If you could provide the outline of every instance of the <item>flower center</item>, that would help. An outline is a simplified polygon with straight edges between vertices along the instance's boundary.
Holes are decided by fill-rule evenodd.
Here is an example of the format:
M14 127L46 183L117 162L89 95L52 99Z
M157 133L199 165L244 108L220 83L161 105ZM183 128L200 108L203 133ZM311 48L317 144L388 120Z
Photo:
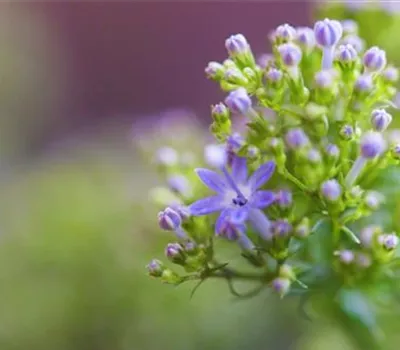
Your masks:
M243 197L239 196L236 196L238 197L232 199L233 204L236 206L240 206L240 207L244 206L247 202L247 199Z

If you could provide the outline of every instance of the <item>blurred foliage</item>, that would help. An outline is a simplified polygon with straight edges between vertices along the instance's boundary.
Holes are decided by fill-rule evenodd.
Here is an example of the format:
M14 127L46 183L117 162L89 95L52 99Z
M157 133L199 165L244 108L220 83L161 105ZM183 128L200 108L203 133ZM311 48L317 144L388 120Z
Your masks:
M286 349L298 332L297 317L289 322L285 316L291 310L281 305L266 304L266 297L235 303L227 296L224 283L215 282L201 288L191 301L189 296L192 284L176 289L168 286L161 288L145 275L145 263L169 239L160 237L154 223L155 209L148 206L144 193L152 182L152 177L134 154L123 133L116 133L111 137L95 141L84 134L83 142L76 138L67 149L57 148L33 164L21 166L15 173L2 176L1 189L0 302L0 346L2 350L27 349L87 350L152 349L241 349L249 345L252 349L264 349L266 344L274 344L274 349ZM288 335L284 340L276 330L291 325Z

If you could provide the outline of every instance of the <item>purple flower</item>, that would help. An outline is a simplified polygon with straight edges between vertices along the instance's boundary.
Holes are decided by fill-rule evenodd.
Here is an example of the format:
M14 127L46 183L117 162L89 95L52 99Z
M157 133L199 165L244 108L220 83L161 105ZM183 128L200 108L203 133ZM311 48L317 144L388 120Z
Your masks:
M209 62L206 68L205 69L206 76L211 79L219 79L223 77L225 69L223 65L217 62Z
M277 293L282 297L288 292L290 288L291 282L289 279L285 278L278 277L274 279L271 284L273 290Z
M348 34L357 34L358 30L358 25L355 21L350 19L346 19L346 20L341 21L342 28L343 30L343 34L347 35Z
M314 29L315 37L318 44L323 47L330 47L336 45L340 39L342 35L343 31L342 26L339 22L335 20L331 20L326 18L322 21L315 22Z
M392 156L396 159L400 159L400 144L396 144L392 146L391 152Z
M208 165L215 168L219 168L224 167L227 161L227 154L224 146L222 145L210 144L211 145L206 145L204 149L204 157Z
M278 47L278 50L282 59L283 63L287 66L297 66L300 62L302 57L302 53L300 48L294 44L288 43L287 44L283 44Z
M363 268L367 268L371 266L372 265L372 261L371 256L365 253L359 252L356 256L356 263L359 267Z
M326 153L328 157L333 158L338 158L340 154L340 151L337 145L333 144L328 144L325 148Z
M305 133L301 128L295 128L288 131L285 136L285 140L289 148L293 149L294 150L301 148L309 144L309 139Z
M380 155L385 151L386 147L386 143L381 133L377 132L370 131L370 132L365 133L361 140L361 153L364 158L368 158L369 159L374 158Z
M169 207L168 206L165 210L158 213L158 221L160 228L161 228L167 231L175 231L176 234L178 238L182 239L186 239L187 235L185 231L181 228L182 219L179 213L176 212L176 211Z
M378 237L378 242L387 250L392 250L396 248L399 242L399 238L394 234L383 234Z
M318 72L317 72L314 79L317 87L324 89L328 89L331 88L334 82L335 78L334 74L329 70L323 70Z
M362 246L366 248L370 248L372 244L375 235L383 230L382 229L382 228L378 226L374 225L370 225L365 227L360 231L360 241Z
M320 152L316 149L312 148L314 149L310 149L307 154L307 158L310 163L317 164L321 162L321 156Z
M392 66L388 66L382 73L382 76L385 81L393 83L397 81L399 77L399 73L398 69Z
M272 68L268 70L268 71L265 75L266 78L268 82L275 83L281 81L283 77L283 72L275 68Z
M355 35L347 35L341 40L341 44L345 44L344 45L348 44L354 47L354 49L358 52L356 53L360 53L364 50L365 44L365 43L359 36Z
M179 174L177 174L170 176L167 180L168 186L172 191L177 193L185 197L189 197L190 196L192 192L192 188L190 183L187 178L183 175Z
M182 246L178 243L170 243L166 246L165 250L165 254L168 259L174 263L179 264L181 265L185 263L186 257L185 251L184 251Z
M350 140L354 135L355 134L354 129L351 125L344 125L341 129L340 131L340 135L343 139L348 140Z
M211 111L213 118L217 120L225 120L229 118L229 111L227 107L223 103L219 103L213 106L212 105Z
M257 60L257 64L263 69L267 68L273 61L274 63L274 56L271 54L266 53L259 56Z
M315 44L315 37L314 32L311 28L305 27L300 27L298 28L297 29L296 42L302 47L307 50L314 48Z
M181 224L182 221L180 216L177 212L172 209L168 207L165 210L158 213L158 221L159 225L163 230L172 231L176 230Z
M392 116L383 109L376 109L372 111L371 116L371 123L373 127L375 130L380 132L384 131L388 127L392 120Z
M367 50L364 55L363 58L364 67L370 72L374 72L382 70L385 67L386 63L386 52L375 46Z
M150 276L157 277L161 277L164 270L165 269L161 261L157 260L158 259L154 259L150 261L150 262L146 267Z
M233 56L240 54L246 53L249 49L249 45L245 37L241 34L237 34L229 37L225 42L225 46L229 54Z
M342 250L334 253L339 257L340 262L346 265L347 265L351 264L354 260L355 257L353 252L350 250Z
M283 209L288 208L292 205L293 200L291 191L287 190L279 190L275 195L275 204L276 202L278 206Z
M296 35L296 29L291 26L292 25L286 24L282 24L284 25L279 25L276 29L273 34L273 37L274 41L279 41L279 43L286 42L294 40L294 39Z
M221 212L219 219L217 221L216 232L220 231L219 225L227 216L233 224L242 223L249 218L253 225L256 220L259 210L267 207L274 202L274 192L258 189L262 186L269 180L273 173L275 168L275 163L270 161L262 165L248 178L247 169L246 158L236 156L233 162L231 175L226 168L222 169L223 175L207 169L196 169L196 172L204 184L217 193L216 195L199 200L189 206L191 214L197 216L210 214L216 212Z
M226 96L225 102L226 104L233 113L237 113L246 114L252 107L252 102L245 88L242 87L235 90L231 91L227 97Z
M381 193L374 191L368 191L364 199L364 202L367 207L371 210L377 210L382 203L383 203L385 198Z
M275 237L279 237L283 238L288 237L292 230L292 225L285 219L279 219L273 223L273 232Z
M328 180L324 182L321 186L321 193L323 197L327 200L331 202L335 202L336 201L341 197L342 191L341 187L337 180L333 179L332 180Z
M156 157L156 159L157 163L166 166L172 166L178 163L178 155L175 149L174 149L170 147L162 147L157 150Z
M368 92L372 90L374 86L373 81L371 76L367 74L363 74L358 77L355 83L355 88L357 91L364 92Z
M348 44L344 44L339 46L336 52L336 58L339 62L346 63L354 62L357 58L358 54L356 50L352 45Z

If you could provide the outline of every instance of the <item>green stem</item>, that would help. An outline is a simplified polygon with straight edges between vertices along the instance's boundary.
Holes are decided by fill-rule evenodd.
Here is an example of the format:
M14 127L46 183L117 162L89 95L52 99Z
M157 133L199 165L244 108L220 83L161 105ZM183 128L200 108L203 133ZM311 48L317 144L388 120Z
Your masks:
M308 188L299 180L294 176L286 169L284 169L282 173L283 176L288 180L295 184L301 190L305 192L308 192Z

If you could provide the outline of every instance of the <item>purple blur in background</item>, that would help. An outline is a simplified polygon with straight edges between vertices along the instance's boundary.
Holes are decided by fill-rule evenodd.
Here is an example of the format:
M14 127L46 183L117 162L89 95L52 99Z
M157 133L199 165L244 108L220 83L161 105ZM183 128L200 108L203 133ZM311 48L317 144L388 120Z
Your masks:
M209 60L221 60L225 58L224 39L232 33L240 32L246 35L256 53L268 51L267 36L270 30L280 24L286 22L296 25L307 24L309 4L304 2L275 1L277 2L218 2L172 2L114 3L110 2L88 3L46 3L30 6L45 12L53 21L57 22L60 38L70 54L71 62L66 62L74 67L72 76L73 82L68 101L68 118L84 114L89 118L109 117L117 113L149 113L170 107L185 106L208 113L208 106L222 97L217 86L206 79L204 75L204 69Z

